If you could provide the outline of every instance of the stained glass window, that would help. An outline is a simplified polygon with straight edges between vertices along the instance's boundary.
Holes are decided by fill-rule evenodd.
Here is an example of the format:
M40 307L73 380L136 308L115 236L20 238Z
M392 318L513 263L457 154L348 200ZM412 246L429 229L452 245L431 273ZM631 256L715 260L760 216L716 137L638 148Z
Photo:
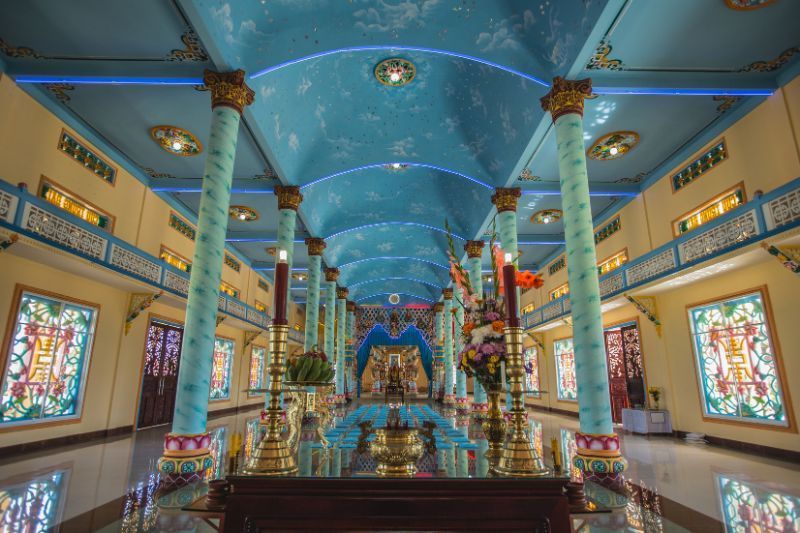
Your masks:
M63 512L69 475L67 470L56 470L19 484L6 486L0 491L0 531L44 532L53 530L61 520Z
M800 499L795 495L779 492L769 488L728 478L718 474L719 491L722 505L723 518L727 531L756 532L756 531L773 532L796 531L796 525L800 519Z
M227 445L226 444L226 426L220 426L209 431L211 442L209 446L209 452L213 460L213 465L207 475L207 479L220 479L224 477L225 473Z
M558 340L554 342L554 349L557 373L557 395L559 400L564 400L573 401L577 400L577 386L575 370L575 364L573 342L573 338Z
M253 346L251 352L249 383L249 389L259 389L264 388L264 374L265 358L266 348L259 346Z
M526 389L528 392L535 391L539 391L540 384L539 380L538 349L534 346L525 349L523 355L526 374ZM541 395L537 392L533 392L533 396L538 398Z
M776 356L771 340L761 290L737 297L691 308L689 313L692 329L693 343L703 398L703 410L705 416L784 426L788 425Z
M216 337L215 342L212 370L210 394L209 399L216 400L229 399L230 395L230 385L231 369L234 352L234 340Z
M11 424L61 418L74 418L80 416L86 371L88 367L97 313L97 309L24 291L21 295L17 312L17 317L4 371L0 399L0 424Z

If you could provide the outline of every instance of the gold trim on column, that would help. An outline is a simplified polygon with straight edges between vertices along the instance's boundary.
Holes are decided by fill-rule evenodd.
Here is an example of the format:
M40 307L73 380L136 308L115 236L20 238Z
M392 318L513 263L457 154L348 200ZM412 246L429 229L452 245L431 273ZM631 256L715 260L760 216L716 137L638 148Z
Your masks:
M453 297L453 289L451 288L443 288L442 291L443 298L446 300L451 300Z
M337 299L344 299L346 300L348 296L348 289L345 287L339 287L336 289Z
M485 244L483 240L470 240L465 243L464 248L468 255L468 258L480 258Z
M305 243L307 246L309 256L321 256L326 246L324 239L312 237L305 238Z
M325 271L325 278L327 282L336 282L338 279L340 273L338 268L325 268L324 273Z
M235 71L219 73L206 69L204 73L204 86L210 90L212 95L212 109L219 106L224 106L233 108L241 114L244 108L253 103L255 94L253 90L245 83L245 72L240 69Z
M300 192L300 188L297 186L290 186L278 185L274 188L274 192L278 199L278 203L279 209L290 209L296 211L298 210L299 206L303 199L303 196Z
M436 302L433 307L434 314L435 313L440 313L443 311L444 305L442 302Z
M579 80L567 80L559 76L554 79L550 92L540 99L541 104L543 109L550 112L554 122L562 115L574 113L582 116L584 107L584 99L592 95L592 83L590 78Z
M496 206L498 212L511 211L516 212L517 208L517 202L521 195L521 188L496 188L495 193L491 198L492 203Z

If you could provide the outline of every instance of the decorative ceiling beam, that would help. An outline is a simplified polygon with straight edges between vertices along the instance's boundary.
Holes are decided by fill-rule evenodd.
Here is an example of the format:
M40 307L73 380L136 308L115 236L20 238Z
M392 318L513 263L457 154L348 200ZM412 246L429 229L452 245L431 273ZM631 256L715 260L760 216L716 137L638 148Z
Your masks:
M620 197L627 196L632 197L638 195L640 191L639 184L615 183L590 183L590 196L607 197ZM560 196L560 187L559 182L535 182L521 185L522 195Z
M149 185L154 192L185 193L200 193L202 188L202 178L151 178ZM234 178L231 190L232 194L258 194L273 195L275 186L277 182L272 180L268 181L258 179L246 178Z

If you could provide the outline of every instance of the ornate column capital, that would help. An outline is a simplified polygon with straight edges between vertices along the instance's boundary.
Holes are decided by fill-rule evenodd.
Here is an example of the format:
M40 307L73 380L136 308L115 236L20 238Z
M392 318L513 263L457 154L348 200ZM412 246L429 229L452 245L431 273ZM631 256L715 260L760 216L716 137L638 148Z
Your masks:
M299 206L303 199L303 197L298 186L290 186L278 185L273 189L278 199L279 209L290 209L296 211L298 210Z
M491 198L492 202L496 207L498 212L511 211L516 212L518 199L521 195L521 188L496 188L495 193Z
M338 287L336 290L337 298L340 299L344 299L346 300L348 296L348 289L345 287Z
M339 274L339 270L336 268L325 268L325 278L327 282L335 282L338 280Z
M443 298L446 300L451 300L453 297L453 289L451 288L443 288L442 291Z
M555 77L550 92L540 99L543 110L551 112L553 122L561 116L567 114L574 114L583 115L584 103L584 99L592 95L592 83L590 78L579 80L567 80L561 77Z
M349 312L355 312L356 310L356 303L353 301L347 301L346 305L348 313Z
M326 244L323 238L309 237L305 239L305 243L308 249L308 256L320 256L323 254L323 250L326 248Z
M204 86L212 93L212 109L219 106L224 106L233 108L241 114L244 108L253 103L255 94L253 90L245 83L245 73L242 69L230 72L216 72L206 69L203 78Z
M435 313L441 313L443 310L444 306L443 302L436 302L433 307L434 314Z
M485 244L483 240L470 240L465 243L464 248L468 255L468 258L480 258Z

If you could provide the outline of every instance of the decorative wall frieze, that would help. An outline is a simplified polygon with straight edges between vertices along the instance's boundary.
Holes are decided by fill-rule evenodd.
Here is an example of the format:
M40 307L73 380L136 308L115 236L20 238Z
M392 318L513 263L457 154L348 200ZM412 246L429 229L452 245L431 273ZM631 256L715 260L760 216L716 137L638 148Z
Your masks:
M148 308L159 298L163 295L163 291L156 293L132 293L129 300L128 310L124 325L124 335L128 334L133 322L142 312Z
M108 239L102 237L30 203L26 203L23 214L22 224L23 228L61 246L100 260L105 257L108 245Z
M671 270L677 267L677 259L673 248L669 248L645 260L632 265L629 265L625 272L626 280L628 287L646 280L654 278L663 273Z
M693 182L728 158L727 146L724 139L721 139L699 155L691 162L671 177L671 183L673 191L676 192Z
M621 223L620 216L618 215L610 221L595 232L594 236L595 244L598 244L606 239L621 229Z
M787 64L794 55L800 52L800 47L794 46L784 51L775 59L767 61L756 61L739 69L739 72L772 72L778 70Z
M566 257L564 254L548 266L548 272L551 276L557 272L563 269L566 265Z
M224 257L224 264L235 271L240 273L241 267L241 263L231 255L225 252Z
M616 71L623 70L623 64L621 60L617 59L610 59L609 56L612 51L612 45L606 40L602 40L598 46L593 55L590 59L585 68L587 70L609 70Z
M19 200L18 198L4 191L0 190L0 219L9 223L13 222L16 215Z
M688 263L716 253L720 250L745 240L759 232L758 222L754 210L748 210L740 215L714 227L680 243L678 247L681 263Z
M1 39L0 40L0 51L8 57L19 58L42 59L43 56L31 48L22 46L14 46Z
M176 274L171 271L167 270L164 277L163 284L166 287L185 296L188 295L189 287L189 279Z
M58 149L65 154L98 177L113 185L116 177L116 168L111 165L65 130L62 130L58 144Z
M48 83L43 85L56 99L58 101L63 104L67 104L71 99L70 94L69 96L68 91L72 91L76 88L74 85L66 83Z
M767 202L762 207L765 218L767 229L771 230L800 220L800 189L795 189Z
M160 283L162 272L162 266L112 242L109 262L114 266L155 283Z
M166 56L166 60L171 61L206 61L209 59L200 42L199 38L191 28L187 28L185 32L181 36L181 40L186 47L183 49L174 49Z

